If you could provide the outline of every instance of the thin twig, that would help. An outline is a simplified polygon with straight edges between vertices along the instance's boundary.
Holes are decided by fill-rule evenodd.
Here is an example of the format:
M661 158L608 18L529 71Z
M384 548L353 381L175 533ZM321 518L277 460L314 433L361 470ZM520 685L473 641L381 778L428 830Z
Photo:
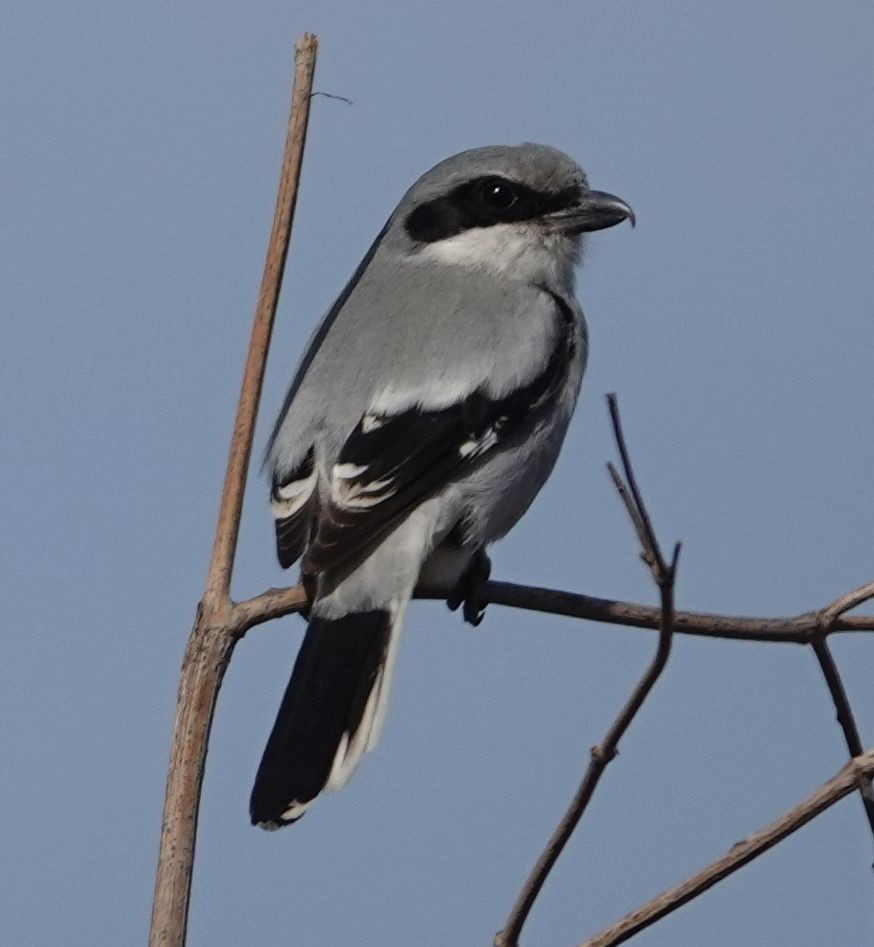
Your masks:
M874 581L864 584L839 597L821 612L820 617L821 631L825 636L838 625L842 617L847 612L874 598Z
M317 48L317 37L305 33L296 48L292 103L274 219L234 425L211 560L205 589L183 659L169 764L150 935L150 947L182 947L185 941L199 806L209 734L218 693L237 638L233 628L234 607L229 594L240 521L244 491L265 364L288 247L302 161Z
M311 93L310 98L318 97L322 97L343 102L350 105L354 105L354 100L348 97L336 94L329 93L322 91L316 91Z
M836 710L836 719L843 732L849 756L853 758L863 754L863 747L850 702L838 669L825 638L821 637L814 641L812 646ZM874 791L870 777L859 782L859 792L872 835L874 838Z
M850 702L837 666L827 642L827 637L844 614L874 597L874 581L856 588L837 599L821 611L819 633L812 639L811 644L836 710L836 719L843 732L849 756L853 758L862 753L862 743ZM872 835L874 838L874 788L870 779L863 779L859 785L859 792Z
M608 469L634 524L644 551L644 557L654 574L654 579L658 585L666 581L666 567L646 508L643 502L632 467L623 432L616 393L609 393L606 397L615 439L620 455L626 482L631 495L629 500L622 488L622 483L612 464L608 463ZM674 559L679 555L676 549Z
M850 761L832 778L790 810L768 825L735 845L724 855L688 879L662 893L582 944L578 947L614 947L628 940L665 916L692 900L796 831L854 790L861 780L869 780L874 774L874 748Z
M670 564L665 561L637 484L624 439L615 395L609 395L608 399L614 435L620 455L625 477L624 482L612 464L608 465L610 474L625 505L641 543L642 555L658 587L660 596L660 627L658 647L655 655L600 744L592 748L588 768L574 797L527 878L502 929L495 936L494 947L517 947L522 928L549 874L583 816L606 768L618 753L619 743L665 668L671 651L674 611L674 589L680 545L675 545Z

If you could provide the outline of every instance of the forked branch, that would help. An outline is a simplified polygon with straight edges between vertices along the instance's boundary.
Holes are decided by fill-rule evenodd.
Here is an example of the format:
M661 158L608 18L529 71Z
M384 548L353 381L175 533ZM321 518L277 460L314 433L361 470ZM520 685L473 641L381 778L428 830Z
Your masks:
M150 934L150 947L182 947L185 942L199 807L208 741L218 693L238 636L234 630L234 606L230 598L230 586L239 530L244 491L267 355L289 243L304 148L317 47L317 37L306 33L296 46L294 87L275 214L236 414L212 554L205 589L183 659L168 771Z
M812 646L836 710L836 719L843 732L849 755L852 759L863 754L863 747L851 705L839 672L824 635L813 642ZM874 791L870 777L860 778L859 793L872 835L874 838Z
M588 768L573 799L526 880L502 930L497 933L494 942L495 947L517 947L522 928L551 870L582 818L607 767L617 754L619 743L666 666L670 654L674 619L674 589L680 544L675 545L669 562L664 558L636 481L624 437L615 394L609 394L608 401L614 436L620 456L624 477L609 463L608 470L636 531L641 548L641 556L647 565L658 588L660 597L660 625L658 646L653 659L600 744L592 748Z

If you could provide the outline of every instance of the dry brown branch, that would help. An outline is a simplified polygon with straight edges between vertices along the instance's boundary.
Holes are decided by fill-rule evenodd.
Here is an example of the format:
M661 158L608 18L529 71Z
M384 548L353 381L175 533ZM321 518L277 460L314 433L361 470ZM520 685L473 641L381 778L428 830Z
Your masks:
M863 753L863 747L852 709L838 669L825 638L821 637L814 641L812 646L836 709L836 719L843 732L849 755L852 759ZM870 779L860 780L859 792L872 835L874 835L874 790Z
M641 556L649 568L660 595L660 628L658 646L654 657L600 744L592 748L588 767L576 794L524 883L504 926L495 936L494 947L517 947L519 936L527 918L550 872L582 818L607 767L617 754L620 741L642 706L666 666L670 654L673 632L674 606L674 589L680 544L675 545L670 563L665 561L636 481L624 438L615 394L610 394L608 400L614 436L622 463L624 480L612 464L608 464L608 470L633 524L641 546Z
M234 606L230 598L230 585L239 529L244 491L268 348L288 249L305 141L317 47L317 37L306 33L296 46L294 89L274 219L235 418L213 549L205 589L183 659L170 755L150 935L150 947L182 947L185 941L199 805L208 740L218 692L238 636L233 627Z
M856 588L841 596L820 612L821 634L826 635L839 626L842 617L849 611L874 598L874 580Z
M581 619L599 623L646 629L659 629L661 608L635 603L601 598L572 592L491 580L477 590L484 603ZM674 621L674 633L718 639L810 645L822 631L824 618L833 611L834 602L821 609L783 618L736 616L697 612L676 611ZM235 605L235 628L240 636L254 626L300 611L308 601L301 585L286 588L271 589ZM827 634L873 632L874 616L842 616L828 626ZM416 593L418 599L445 600L451 590L443 588L419 588ZM874 597L874 582L853 591L869 590L866 598Z
M613 947L626 941L668 914L692 900L717 883L780 842L857 788L862 781L869 781L874 774L874 748L848 762L837 774L790 810L767 826L734 845L727 853L687 880L669 889L633 911L617 922L583 943L578 947Z
M838 669L827 642L827 636L846 612L862 604L874 596L874 583L870 583L853 590L835 601L822 612L820 618L820 633L814 637L811 644L835 707L837 721L843 732L850 759L860 755L864 751L850 702ZM874 837L874 787L870 778L859 778L859 793L872 835Z

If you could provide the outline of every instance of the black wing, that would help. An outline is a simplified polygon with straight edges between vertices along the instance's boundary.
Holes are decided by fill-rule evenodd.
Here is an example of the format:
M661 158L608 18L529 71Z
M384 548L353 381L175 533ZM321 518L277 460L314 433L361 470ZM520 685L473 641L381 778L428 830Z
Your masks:
M304 556L303 572L311 575L361 558L387 534L407 512L439 491L449 481L461 477L497 447L507 442L525 424L534 424L562 391L574 346L573 314L563 299L558 305L564 325L547 365L531 382L496 400L479 389L453 405L434 410L412 407L395 414L366 413L348 438L333 469L330 495L323 499L312 538Z

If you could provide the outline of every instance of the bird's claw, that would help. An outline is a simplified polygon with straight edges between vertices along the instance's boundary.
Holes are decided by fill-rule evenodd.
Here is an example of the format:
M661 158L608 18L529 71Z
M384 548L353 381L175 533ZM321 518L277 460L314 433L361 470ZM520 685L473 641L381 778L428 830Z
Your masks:
M463 605L462 613L464 621L475 627L479 626L484 618L487 601L482 593L483 587L491 574L491 563L489 558L483 550L477 550L461 577L455 589L447 598L447 604L451 611L455 611Z

